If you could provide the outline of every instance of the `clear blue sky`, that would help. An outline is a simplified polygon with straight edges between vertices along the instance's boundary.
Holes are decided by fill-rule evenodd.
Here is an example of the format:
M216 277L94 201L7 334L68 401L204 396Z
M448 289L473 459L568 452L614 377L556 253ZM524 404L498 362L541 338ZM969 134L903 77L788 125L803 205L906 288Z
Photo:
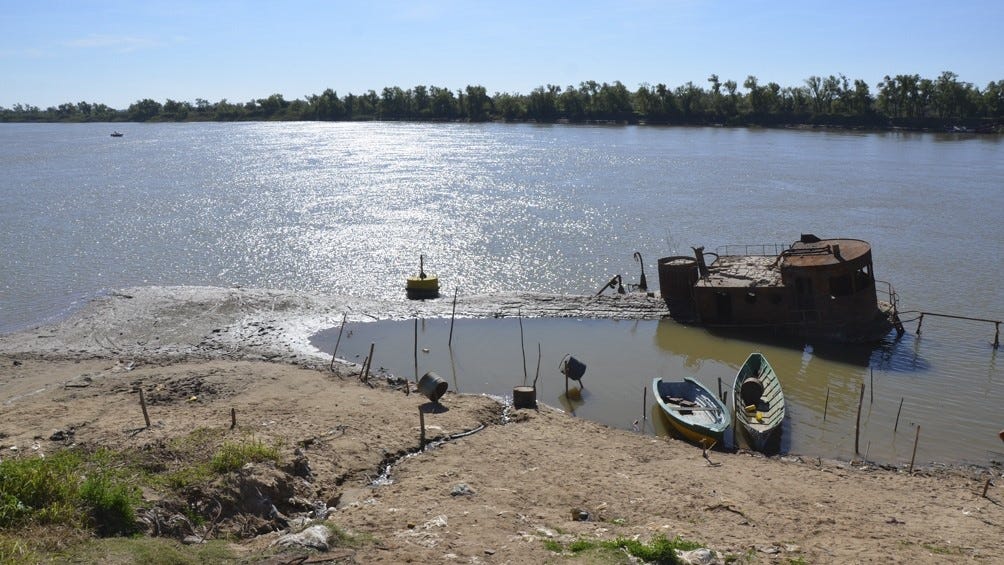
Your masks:
M66 102L100 102L121 110L141 98L244 102L278 93L291 100L332 88L341 96L387 87L439 86L455 90L479 84L489 92L528 93L538 86L620 81L632 90L645 83L676 87L690 81L707 89L710 74L741 84L748 75L784 86L801 86L809 76L840 75L867 81L873 92L884 75L916 74L933 79L948 69L981 89L990 81L1004 81L1004 0L619 0L516 0L498 1L458 0L271 0L267 1L159 0L0 0L0 107L23 103L46 107Z

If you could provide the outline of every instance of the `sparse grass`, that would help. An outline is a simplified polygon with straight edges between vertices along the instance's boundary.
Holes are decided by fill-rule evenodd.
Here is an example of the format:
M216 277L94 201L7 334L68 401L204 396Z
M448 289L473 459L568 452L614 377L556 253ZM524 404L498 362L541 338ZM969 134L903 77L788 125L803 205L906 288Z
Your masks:
M549 551L557 553L564 551L564 546L559 542L552 539L545 539L543 543L545 548Z
M0 538L0 564L31 563L36 563L41 560L40 556L30 547L25 540L17 538L4 536Z
M66 562L85 563L142 563L146 565L193 565L207 563L236 563L240 560L233 552L225 540L210 540L204 544L185 546L175 540L164 538L135 537L129 538L118 537L90 540L61 553L61 560Z
M566 551L576 555L594 551L614 554L626 551L630 555L642 561L661 564L674 564L679 562L676 554L677 550L686 551L703 547L699 544L684 540L678 537L671 540L663 536L656 536L647 544L633 539L619 538L605 541L575 540L566 546L554 540L545 540L545 549L558 553Z
M101 536L135 532L133 505L139 500L136 488L124 477L120 467L113 464L113 454L104 450L88 453L64 450L45 457L27 457L0 462L0 528L15 528L38 524L55 524L76 527L91 525Z
M220 563L237 561L226 542L220 541L194 546L185 546L174 540L130 536L137 531L136 509L140 503L140 487L177 490L209 483L218 474L238 469L248 462L269 461L279 462L279 444L268 445L253 438L220 443L226 434L214 430L198 429L153 451L130 450L126 451L66 449L40 457L11 458L0 462L0 564L49 562L54 559L72 562L147 563ZM333 527L332 535L342 546L353 546L363 542ZM193 511L185 514L194 525L205 519Z
M225 473L241 469L246 463L257 462L271 461L277 464L280 462L279 451L279 445L266 445L262 441L249 438L237 443L225 442L213 457L209 464L210 469L217 473Z
M960 552L955 549L938 546L924 543L920 546L933 554L938 555L950 555L955 554Z

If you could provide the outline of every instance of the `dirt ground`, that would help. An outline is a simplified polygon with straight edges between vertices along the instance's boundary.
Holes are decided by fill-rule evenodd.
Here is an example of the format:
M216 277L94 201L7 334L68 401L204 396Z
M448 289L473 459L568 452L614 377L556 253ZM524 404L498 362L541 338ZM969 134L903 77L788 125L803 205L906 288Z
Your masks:
M204 304L177 293L138 304L135 293L101 302L59 324L0 338L0 457L51 452L72 445L161 453L170 467L171 441L207 429L220 441L251 437L267 443L281 442L282 464L244 469L233 492L253 490L268 503L260 512L234 497L209 535L243 535L238 550L249 556L264 554L297 516L321 510L333 524L368 543L321 553L315 559L364 563L563 563L577 558L552 551L545 542L679 536L717 551L719 561L837 563L999 562L1004 552L1004 486L999 469L922 469L884 468L863 463L711 452L668 438L612 429L548 408L512 410L493 398L447 393L438 406L402 382L360 381L358 366L328 363L297 348L304 334L288 321L303 313L298 307L284 308L296 316L262 315L261 296L222 297L211 293ZM148 492L142 516L151 524L161 524L155 513L170 505ZM255 332L273 335L271 342L241 347ZM340 319L346 304L327 304L327 316ZM152 424L147 429L138 400L142 389ZM180 527L162 535L207 535ZM428 440L438 440L419 450L423 417ZM223 488L206 499L226 495Z

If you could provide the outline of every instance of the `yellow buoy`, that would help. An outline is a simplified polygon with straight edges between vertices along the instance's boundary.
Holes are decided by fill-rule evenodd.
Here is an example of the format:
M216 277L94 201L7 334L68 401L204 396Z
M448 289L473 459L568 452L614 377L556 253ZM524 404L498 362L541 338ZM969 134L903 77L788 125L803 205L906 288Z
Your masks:
M406 280L406 294L409 299L417 299L434 298L439 296L439 280L437 276L424 273L424 256L420 255L420 270L418 276L409 276Z

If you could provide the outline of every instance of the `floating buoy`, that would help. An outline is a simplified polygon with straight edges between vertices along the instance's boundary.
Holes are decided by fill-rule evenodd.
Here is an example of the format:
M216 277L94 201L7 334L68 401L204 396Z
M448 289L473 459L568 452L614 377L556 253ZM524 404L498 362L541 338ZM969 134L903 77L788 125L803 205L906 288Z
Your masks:
M439 281L437 276L433 275L429 275L424 272L424 256L420 255L420 268L418 276L408 276L406 282L406 294L409 299L418 299L435 298L439 296Z

